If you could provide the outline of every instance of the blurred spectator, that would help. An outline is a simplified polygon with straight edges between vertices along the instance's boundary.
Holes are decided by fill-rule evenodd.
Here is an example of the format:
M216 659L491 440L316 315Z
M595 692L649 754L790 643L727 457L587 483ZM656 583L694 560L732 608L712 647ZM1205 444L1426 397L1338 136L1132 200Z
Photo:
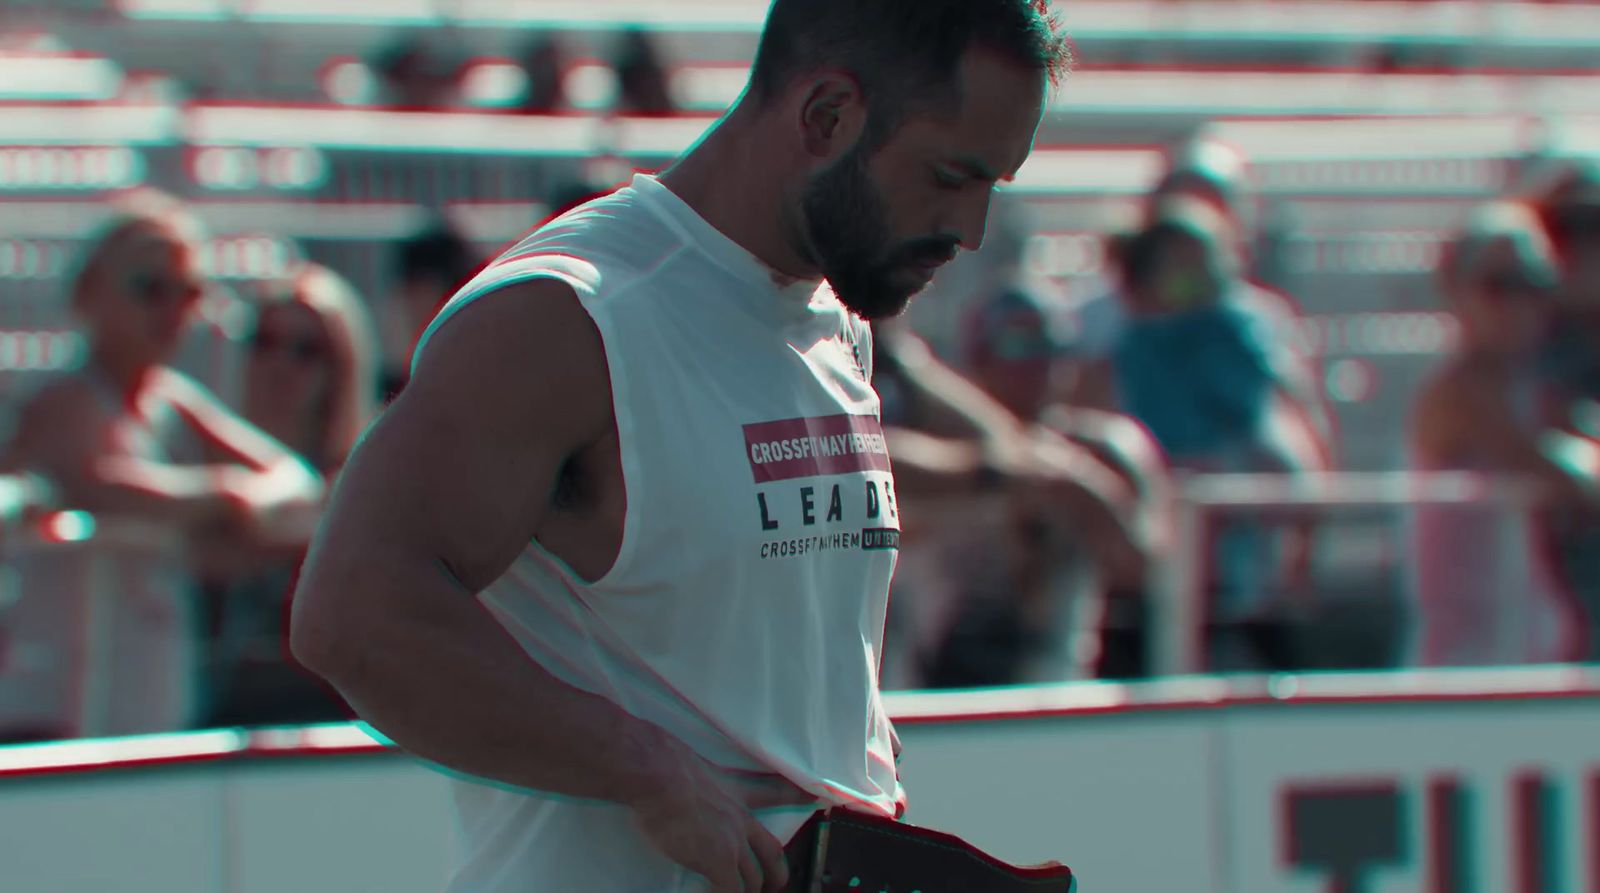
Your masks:
M1229 221L1208 203L1173 198L1159 209L1152 223L1122 246L1120 254L1121 296L1128 317L1111 350L1110 381L1115 406L1146 426L1175 468L1191 472L1255 472L1296 473L1322 466L1318 445L1282 397L1293 389L1300 363L1278 341L1271 318L1236 296L1247 287L1239 274L1237 254L1229 250ZM1295 556L1289 540L1256 522L1223 523L1216 538L1212 620L1212 666L1219 670L1290 666L1274 595L1286 590Z
M409 378L411 357L421 333L456 289L467 281L481 265L482 259L470 242L442 218L421 234L398 244L395 256L395 281L388 300L382 308L383 364L382 394L391 397L404 387Z
M430 110L450 108L459 104L459 72L452 62L423 35L407 37L382 50L373 61L372 68L380 79L383 104L402 110Z
M1143 219L1135 231L1155 219L1165 207L1198 202L1209 208L1215 221L1212 230L1234 279L1222 298L1267 326L1280 362L1281 379L1272 399L1283 404L1282 423L1305 429L1298 436L1316 445L1319 470L1332 467L1333 422L1319 389L1321 378L1318 360L1300 343L1300 311L1294 300L1251 277L1249 242L1251 215L1244 182L1246 159L1235 148L1212 139L1203 132L1170 150L1166 171L1148 194ZM1080 303L1076 309L1075 367L1070 402L1074 405L1116 408L1109 357L1129 318L1128 303L1112 289ZM1121 268L1121 251L1134 234L1130 232L1110 235L1106 247L1107 261L1115 268ZM1263 249L1284 241L1283 234L1275 229L1262 235ZM1288 221L1281 212L1268 219L1275 228ZM1275 274L1281 257L1262 258Z
M249 342L250 358L246 373L244 412L247 418L296 452L322 473L332 478L375 413L379 372L375 329L364 302L347 281L324 266L307 263L286 281L267 284L259 300Z
M654 37L645 29L631 28L622 33L612 61L618 85L617 111L622 114L645 115L670 115L676 111L676 104L671 93L669 73L659 54Z
M51 551L19 560L26 595L9 620L14 639L27 640L55 658L33 676L8 674L6 696L32 702L38 734L120 734L178 729L194 721L198 695L195 577L190 563L203 540L224 540L257 544L304 542L322 493L321 480L279 444L230 412L211 393L165 365L176 350L205 287L196 262L196 226L175 200L141 193L90 243L71 283L70 302L84 330L87 353L79 367L45 382L21 409L16 435L0 457L0 470L27 470L50 480L63 507L93 511L101 523L86 552ZM114 537L118 529L138 536L124 544ZM81 701L85 689L99 694L92 704Z
M1084 516L1070 530L1054 526L1027 499L1015 502L1006 523L984 527L1002 539L975 567L984 571L992 584L1012 588L1029 629L1037 630L1033 666L1024 669L1023 680L1042 681L1093 677L1109 669L1123 676L1137 672L1138 651L1137 609L1107 603L1110 593L1135 601L1140 597L1138 581L1110 578L1100 570L1097 551L1112 538L1131 534L1148 546L1156 534L1166 487L1160 450L1138 424L1118 414L1062 404L1061 376L1071 343L1068 318L1051 291L1013 277L999 283L991 298L979 304L965 327L967 364L974 381L1020 420L1064 438L1087 453L1085 464L1094 463L1092 473L1115 476L1113 487L1128 505L1123 517ZM1115 609L1119 627L1110 650L1106 646L1107 615ZM1115 524L1115 531L1096 530L1094 524Z
M1550 238L1561 272L1553 323L1542 351L1542 369L1550 390L1546 403L1551 424L1587 440L1600 440L1600 160L1592 157L1559 157L1550 159L1535 172L1527 192ZM1584 608L1588 633L1585 659L1600 662L1600 518L1595 510L1586 508L1555 513L1548 518L1559 574Z
M1040 410L1050 399L1048 383L1023 380L1046 365L1025 360L1026 369L1004 381L994 367L994 395L943 363L898 320L874 326L874 379L896 462L896 489L904 510L905 538L891 606L893 664L914 663L913 684L958 687L1060 680L1091 675L1098 642L1098 590L1104 577L1136 578L1142 570L1144 544L1134 529L1131 487L1089 451L1036 423ZM1020 276L1022 249L1032 228L1004 207L991 217L985 249L972 257L977 294L1034 294Z
M341 276L317 264L305 264L286 280L264 283L257 296L245 377L245 413L248 419L292 448L332 481L376 410L379 374L375 328L360 296ZM253 725L343 718L347 711L321 681L298 666L286 649L288 598L301 557L300 549L272 549L240 554L227 573L214 575L213 664L219 687L207 718L210 725Z
M520 107L523 112L534 114L546 114L566 109L568 105L565 82L568 52L564 42L557 32L537 32L518 55L527 81L527 89Z
M1600 399L1600 312L1600 160L1589 158L1556 158L1539 165L1524 188L1549 238L1561 273L1551 342L1546 347L1544 365L1553 383L1574 398Z
M1070 659L1087 653L1062 633L1073 621L1058 572L1084 573L1103 567L1116 579L1136 578L1142 571L1144 551L1130 525L1130 497L1123 483L1085 450L1015 416L970 381L937 359L925 343L894 323L875 325L874 384L882 395L885 427L896 461L896 495L902 507L904 543L894 585L884 673L889 686L969 687L1035 681L1059 681L1083 673ZM1070 566L1055 559L1069 544L1083 560ZM1028 539L1011 540L1011 531Z
M1540 405L1541 384L1535 362L1545 328L1553 313L1557 274L1552 249L1535 215L1524 206L1502 202L1479 210L1440 263L1440 285L1460 325L1460 347L1422 392L1416 405L1410 439L1415 466L1423 470L1463 470L1530 479L1565 504L1585 504L1595 483L1594 447L1546 428ZM1412 589L1418 615L1414 638L1415 662L1425 665L1472 665L1551 661L1574 657L1579 630L1526 514L1507 515L1502 507L1490 505L1416 506L1412 521Z
M1175 465L1196 471L1299 470L1319 465L1315 446L1282 422L1275 399L1298 373L1296 358L1287 354L1272 320L1246 302L1229 298L1245 288L1235 258L1226 248L1229 224L1211 208L1191 201L1174 200L1158 211L1154 222L1124 244L1120 258L1121 297L1127 318L1111 349L1111 380L1115 404L1147 426Z

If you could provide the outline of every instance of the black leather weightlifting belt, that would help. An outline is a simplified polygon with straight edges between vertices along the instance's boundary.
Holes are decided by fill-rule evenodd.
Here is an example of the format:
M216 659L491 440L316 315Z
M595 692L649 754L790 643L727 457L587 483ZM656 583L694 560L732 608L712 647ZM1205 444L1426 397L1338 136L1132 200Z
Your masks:
M1076 893L1076 881L1070 869L1056 863L1034 866L1015 866L986 854L956 836L869 815L837 809L814 814L785 848L791 878L786 893L985 893Z

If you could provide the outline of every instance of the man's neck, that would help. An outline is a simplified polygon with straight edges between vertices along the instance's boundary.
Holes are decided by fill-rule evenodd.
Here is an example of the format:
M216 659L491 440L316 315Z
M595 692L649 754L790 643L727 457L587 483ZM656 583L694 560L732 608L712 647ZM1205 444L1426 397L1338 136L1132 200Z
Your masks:
M771 270L779 286L821 276L807 261L796 245L799 235L791 231L786 191L792 176L764 145L766 139L755 110L741 106L729 114L701 143L660 175L661 182L712 226L761 261Z

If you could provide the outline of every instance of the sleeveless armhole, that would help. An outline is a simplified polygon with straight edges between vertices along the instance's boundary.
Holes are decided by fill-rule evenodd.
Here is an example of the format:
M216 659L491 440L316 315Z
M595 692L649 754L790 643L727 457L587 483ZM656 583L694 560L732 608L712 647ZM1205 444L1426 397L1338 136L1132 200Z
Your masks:
M853 315L849 317L849 324L855 331L854 345L860 350L860 360L866 380L871 385L875 374L876 360L876 349L875 334L870 324L863 320Z
M624 514L622 539L614 562L601 578L589 582L564 560L547 549L534 538L528 544L573 581L598 589L603 588L621 578L630 566L637 546L639 518L633 507L632 494L638 492L635 484L641 480L640 462L636 452L636 432L632 415L625 411L631 392L625 358L609 348L616 341L609 315L598 307L592 288L577 277L559 270L538 269L523 271L476 286L471 286L443 308L419 339L411 361L412 375L430 338L463 308L512 285L537 279L553 279L572 288L579 304L599 332L607 366L612 397L612 413L617 432L624 487ZM633 286L629 282L609 297L614 298Z

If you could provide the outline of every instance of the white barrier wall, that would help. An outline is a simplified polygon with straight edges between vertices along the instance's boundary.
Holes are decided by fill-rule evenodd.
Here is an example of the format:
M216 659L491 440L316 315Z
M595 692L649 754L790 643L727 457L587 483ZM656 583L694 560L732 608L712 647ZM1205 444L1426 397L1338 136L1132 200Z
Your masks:
M906 748L902 769L911 797L908 821L952 831L1012 862L1060 858L1075 867L1086 893L1585 893L1600 888L1600 674L1563 669L1409 675L1372 674L1256 683L1196 680L1137 687L1086 685L954 694L900 694L889 697ZM442 889L451 854L451 823L447 780L402 756L375 747L354 727L245 734L226 732L0 749L0 889L9 893L278 893L284 891L423 893Z

